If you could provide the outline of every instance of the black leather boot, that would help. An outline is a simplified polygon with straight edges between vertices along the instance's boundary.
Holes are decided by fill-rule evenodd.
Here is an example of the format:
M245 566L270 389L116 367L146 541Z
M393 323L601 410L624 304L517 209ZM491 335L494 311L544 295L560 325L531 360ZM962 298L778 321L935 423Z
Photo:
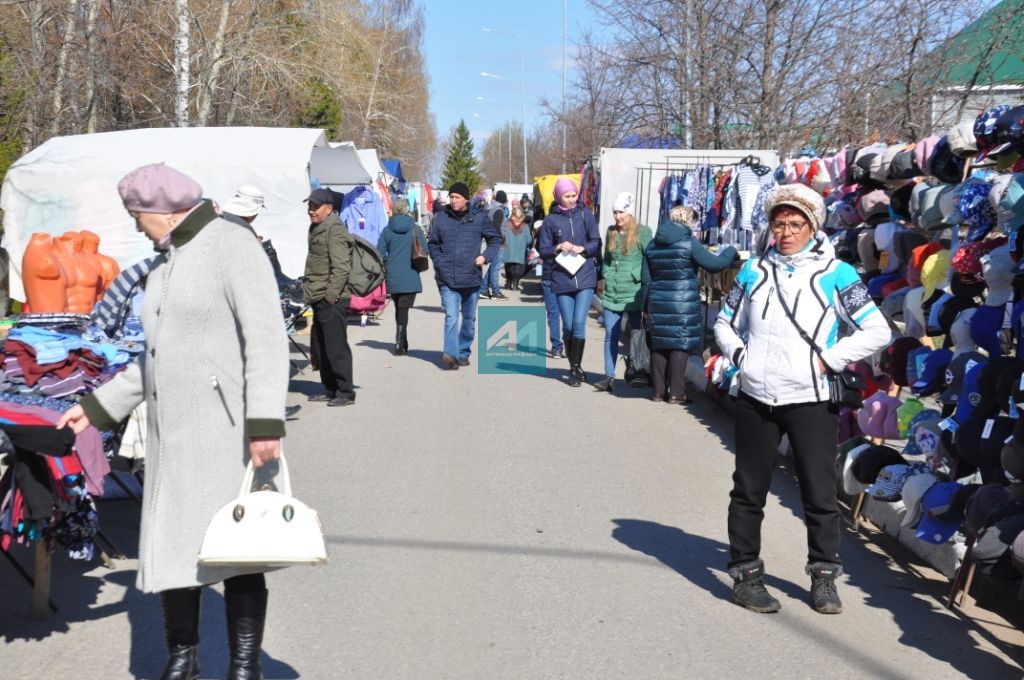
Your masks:
M606 376L594 384L594 389L597 391L613 392L614 377L610 376Z
M586 339L573 339L577 346L576 353L576 358L574 370L580 383L589 383L586 374L582 368L582 361L586 343Z
M809 563L805 568L806 573L812 577L811 594L813 607L818 613L827 614L838 614L842 612L843 606L837 592L836 579L843 572L840 564L821 562Z
M258 592L242 593L225 592L225 606L227 618L228 638L230 654L230 663L227 676L229 680L262 680L263 676L260 661L261 650L266 614L268 590L256 591Z
M403 325L401 328L401 351L403 355L407 354L409 348L407 331L408 331L407 325Z
M403 325L396 325L396 337L394 354L397 356L406 354L407 350L405 337L406 327Z
M582 358L585 346L585 340L575 338L571 338L568 343L570 371L569 380L569 386L578 387L586 381L586 377L581 367Z
M201 589L196 588L166 590L160 594L164 618L165 636L169 654L169 658L159 680L197 680L199 676L198 653L200 605L201 601Z

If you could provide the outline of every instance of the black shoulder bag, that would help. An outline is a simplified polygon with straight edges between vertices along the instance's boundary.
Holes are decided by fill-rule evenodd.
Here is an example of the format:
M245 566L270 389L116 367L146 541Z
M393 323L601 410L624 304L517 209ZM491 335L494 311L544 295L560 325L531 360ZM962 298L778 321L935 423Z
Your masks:
M863 407L862 391L866 386L863 376L848 369L837 373L829 368L826 362L821 357L822 353L820 348L810 336L799 325L781 293L775 265L773 263L772 271L776 294L785 314L793 325L802 339L809 344L817 356L826 367L826 380L829 391L829 402L840 408L845 407L856 409Z

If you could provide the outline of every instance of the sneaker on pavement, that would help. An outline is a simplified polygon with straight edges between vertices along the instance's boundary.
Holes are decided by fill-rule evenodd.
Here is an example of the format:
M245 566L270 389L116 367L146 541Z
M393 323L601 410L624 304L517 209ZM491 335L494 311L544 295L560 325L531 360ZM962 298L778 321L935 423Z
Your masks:
M457 370L459 367L459 361L450 355L446 354L442 354L442 363L447 370Z
M319 394L308 397L308 401L313 402L328 402L335 398L336 394L333 392L327 392Z
M355 400L349 397L345 396L339 396L334 399L330 400L327 404L327 406L332 407L346 406L354 404Z
M470 364L468 357L462 357L457 360L459 361L458 362L459 366L469 366Z

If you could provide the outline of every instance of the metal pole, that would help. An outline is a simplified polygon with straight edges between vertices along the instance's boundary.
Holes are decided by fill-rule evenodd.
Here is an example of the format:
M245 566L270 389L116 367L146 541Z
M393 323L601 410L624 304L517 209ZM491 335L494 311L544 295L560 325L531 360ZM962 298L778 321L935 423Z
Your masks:
M509 163L508 180L511 184L513 182L512 159L512 127L511 123L507 124L508 130L508 157Z
M564 175L567 171L567 133L566 110L567 88L567 53L566 49L567 41L567 0L563 0L563 59L562 108L561 116L562 118L562 156L561 171Z
M527 151L526 128L526 104L525 81L525 51L523 46L522 35L516 34L519 43L521 55L521 76L522 98L522 142L524 159L523 160L524 166L523 173L523 184L529 184L528 177L528 164Z

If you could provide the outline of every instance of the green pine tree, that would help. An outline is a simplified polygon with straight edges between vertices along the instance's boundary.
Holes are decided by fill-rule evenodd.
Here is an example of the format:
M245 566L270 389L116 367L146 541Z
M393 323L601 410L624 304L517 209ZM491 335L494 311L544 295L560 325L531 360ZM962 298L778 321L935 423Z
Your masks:
M474 150L474 145L464 119L460 121L453 133L444 165L442 177L442 187L446 189L456 182L464 182L469 188L471 193L475 194L480 187L482 179L477 169L477 161Z

